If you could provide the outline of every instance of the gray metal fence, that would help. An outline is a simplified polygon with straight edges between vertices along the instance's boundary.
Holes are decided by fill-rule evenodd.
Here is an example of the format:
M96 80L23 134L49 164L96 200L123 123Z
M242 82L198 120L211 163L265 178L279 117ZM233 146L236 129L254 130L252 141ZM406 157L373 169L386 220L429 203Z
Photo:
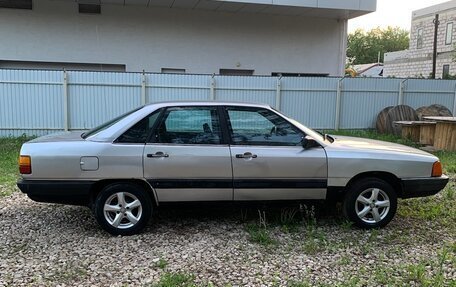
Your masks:
M32 70L14 70L0 69L0 136L40 135L63 130L82 130L90 128L141 105L154 102L176 100L217 100L266 103L282 111L286 114L310 127L320 129L362 129L374 127L377 114L385 107L404 104L417 108L425 105L440 104L445 106L455 113L456 107L456 81L446 80L356 78L337 78L311 77L307 78L289 77L216 76L206 75L180 74L130 73Z

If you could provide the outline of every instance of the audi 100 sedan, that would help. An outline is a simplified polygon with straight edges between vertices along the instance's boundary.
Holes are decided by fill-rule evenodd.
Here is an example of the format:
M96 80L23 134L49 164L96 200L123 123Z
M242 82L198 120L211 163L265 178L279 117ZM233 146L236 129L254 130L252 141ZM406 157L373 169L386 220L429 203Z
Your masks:
M140 232L149 221L153 209L170 202L229 202L264 201L342 200L344 215L360 228L374 228L386 226L395 215L398 199L434 195L444 188L448 180L437 157L423 151L402 145L353 137L322 135L285 116L267 105L221 102L168 102L143 106L84 133L70 132L40 137L24 144L20 153L19 166L21 177L17 186L33 200L43 202L83 205L91 208L98 222L107 232L117 235L130 235Z

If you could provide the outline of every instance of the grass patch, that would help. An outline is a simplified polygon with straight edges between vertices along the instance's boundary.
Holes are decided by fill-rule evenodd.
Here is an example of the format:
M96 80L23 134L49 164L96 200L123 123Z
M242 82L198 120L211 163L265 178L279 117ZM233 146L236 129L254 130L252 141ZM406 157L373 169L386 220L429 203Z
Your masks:
M398 206L398 216L413 218L421 220L435 221L444 226L455 228L456 216L456 207L455 203L456 199L454 188L455 189L454 183L450 182L441 193L440 195L431 197L417 198L405 200L401 200Z
M18 171L18 159L21 145L30 139L26 137L20 137L18 138L0 138L0 197L3 196L10 195L13 191L19 174Z
M167 267L168 263L165 259L161 258L155 263L155 266L161 269L165 269Z
M272 238L271 233L268 228L257 226L259 225L253 224L248 224L246 227L246 231L248 232L250 241L266 247L267 247L278 244L276 240Z
M292 281L288 282L287 286L298 287L316 286L323 287L338 286L336 287L361 286L411 286L434 287L456 286L456 279L452 277L451 270L454 270L456 262L456 252L455 245L453 244L444 247L438 252L436 257L423 258L414 264L406 264L388 265L380 262L374 266L364 267L360 268L355 274L351 273L344 273L343 278L338 278L339 281L330 284L318 282L312 282L308 280L296 281ZM344 259L344 264L349 264L350 259Z
M162 275L158 283L152 285L152 287L174 287L172 286L181 287L195 287L197 286L194 281L196 276L184 273L166 273Z
M214 285L210 283L206 284L199 284L195 283L195 275L180 272L176 273L170 273L168 272L163 274L160 278L159 282L156 283L151 285L151 287L211 287Z

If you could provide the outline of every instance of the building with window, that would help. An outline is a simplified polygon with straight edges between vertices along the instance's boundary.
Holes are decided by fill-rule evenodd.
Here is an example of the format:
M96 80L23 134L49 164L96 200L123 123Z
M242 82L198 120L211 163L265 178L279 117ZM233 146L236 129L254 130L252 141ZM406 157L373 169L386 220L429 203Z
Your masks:
M347 23L349 19L375 11L377 0L178 0L1 0L0 5L0 68L64 69L108 71L139 71L173 73L192 73L238 75L343 75L345 62Z
M456 62L453 62L453 53L455 41L456 15L456 0L447 2L419 10L413 12L410 37L410 45L409 50L387 53L385 55L384 77L428 77L432 72L434 37L435 26L434 21L436 14L438 14L440 23L438 28L437 51L438 51L437 62L436 78L443 78L448 75L452 75L456 74Z

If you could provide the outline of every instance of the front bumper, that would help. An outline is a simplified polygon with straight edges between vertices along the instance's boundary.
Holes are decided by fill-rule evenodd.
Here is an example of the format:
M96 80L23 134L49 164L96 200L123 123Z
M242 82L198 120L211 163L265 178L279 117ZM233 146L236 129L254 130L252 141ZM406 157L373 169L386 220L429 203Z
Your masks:
M22 179L17 182L18 188L24 193L26 193L30 199L39 202L55 203L87 206L90 202L90 191L94 182L92 181L75 181L53 180L26 180Z
M404 199L409 198L430 196L436 194L440 191L445 188L449 180L447 176L444 175L440 177L420 178L415 178L403 179L401 180L402 188L402 192L400 197Z

